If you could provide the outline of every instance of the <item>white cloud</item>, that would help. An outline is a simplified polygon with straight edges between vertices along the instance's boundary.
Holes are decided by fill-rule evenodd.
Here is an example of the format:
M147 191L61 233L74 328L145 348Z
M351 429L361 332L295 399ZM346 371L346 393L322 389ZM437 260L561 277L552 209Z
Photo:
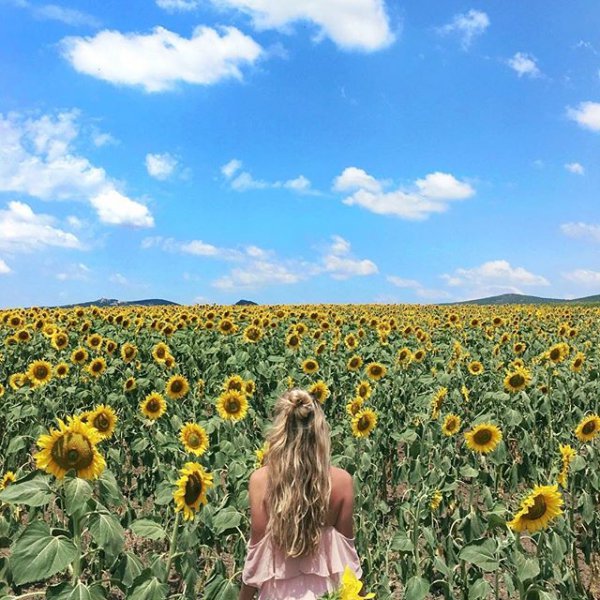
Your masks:
M73 146L80 132L77 120L79 113L74 110L61 113L56 116L44 115L36 119L27 118L17 113L9 113L6 117L0 114L0 192L19 193L45 200L88 200L96 209L111 196L119 195L124 210L131 214L146 215L146 223L153 221L146 206L130 199L115 190L115 184L108 176L104 169L96 167L85 158L74 153ZM114 221L100 217L105 223L128 224L126 218ZM133 224L139 224L139 218L135 218Z
M416 280L406 279L393 275L386 276L387 281L400 288L410 289L414 291L417 296L427 300L442 299L447 299L451 298L451 294L444 290L426 288L423 284Z
M362 169L354 167L347 167L340 175L335 178L333 187L334 191L344 192L358 189L362 189L376 193L381 191L382 185L381 183Z
M303 175L284 181L267 181L259 179L255 179L251 173L247 171L241 171L243 164L239 159L233 159L221 167L221 172L225 179L229 181L230 189L240 192L259 189L278 189L285 188L300 194L311 195L320 195L318 191L313 189L310 180Z
M108 133L99 131L95 129L91 137L93 142L96 147L103 147L109 145L116 145L118 142L118 140Z
M563 273L563 277L570 281L578 284L596 286L600 285L600 272L596 271L581 269L577 269L567 273Z
M172 156L168 153L158 154L147 153L145 160L146 167L150 176L160 180L164 180L170 177L173 173L178 163L177 159Z
M0 275L4 275L9 274L13 271L12 270L3 259L0 259Z
M89 200L96 210L101 221L108 224L115 225L131 225L137 227L154 227L154 220L147 207L137 202L133 201L116 190L111 188L106 189Z
M386 192L384 188L390 185L388 181L377 180L363 170L355 167L350 167L344 170L342 174L334 179L333 187L334 191L340 191L357 189L351 195L343 199L343 203L351 206L357 205L377 214L392 215L409 220L424 220L432 213L441 213L446 211L450 202L456 200L463 200L474 195L475 191L468 183L460 181L450 174L439 172L435 172L415 181L412 189L399 189Z
M376 264L370 260L366 259L355 259L350 256L351 247L350 243L339 235L332 236L333 242L328 251L322 259L322 265L323 271L329 274L333 279L342 280L357 276L365 276L378 273L378 268Z
M578 162L574 162L572 163L568 163L564 165L566 170L574 174L583 175L585 174L585 170L583 166L579 163Z
M226 260L243 260L245 253L239 250L218 247L199 240L192 240L188 242L178 241L171 237L167 238L160 236L151 236L143 239L141 243L141 249L147 249L155 247L168 252L176 252L198 256L211 257ZM257 250L255 246L251 246L253 254ZM249 257L254 255L248 252Z
M533 274L522 267L512 267L507 260L495 260L486 262L479 266L471 269L461 268L456 269L453 274L444 274L440 276L449 286L462 288L466 295L471 298L476 297L483 297L500 293L523 293L520 286L546 286L550 285L549 281L543 276Z
M576 108L568 107L567 110L567 117L576 122L582 127L593 131L600 132L600 103L596 102L587 101L585 102L581 102Z
M83 221L77 217L73 215L69 215L66 220L69 226L74 229L81 229L84 225Z
M48 4L37 7L32 7L34 17L42 19L58 21L73 26L83 26L98 27L101 21L91 15L85 13L78 10L57 5L51 4Z
M45 247L59 247L73 249L80 249L81 245L77 237L54 226L56 219L50 215L34 213L28 204L17 201L9 201L7 210L0 210L0 250L12 252L27 252L41 249Z
M199 4L199 0L156 0L157 6L162 9L171 12L181 12L192 11L198 8Z
M253 289L270 285L289 284L293 284L299 282L304 276L299 272L290 271L288 267L273 261L261 260L254 260L248 266L249 268L233 268L230 273L215 280L212 284L216 288L224 290Z
M600 243L600 225L594 224L589 224L581 222L573 222L569 223L565 223L560 226L562 232L566 235L570 237L589 240Z
M90 269L85 264L81 263L77 263L69 266L63 271L56 274L56 278L61 281L73 280L78 281L89 281L89 277Z
M129 281L126 277L119 273L113 273L109 278L110 282L125 286L129 285Z
M105 30L92 37L68 37L62 40L63 55L77 71L96 77L117 85L141 86L148 92L161 92L173 89L177 82L202 85L210 85L227 78L242 79L241 66L254 63L262 54L262 48L251 38L234 27L223 27L220 32L204 25L194 29L191 39L185 38L162 27L155 27L150 34L122 33L117 31Z
M526 53L518 52L506 62L521 78L524 75L535 78L540 76L541 72L537 65L537 61L535 57Z
M460 36L463 49L467 50L470 46L474 38L483 34L490 24L489 16L484 12L472 9L465 13L455 15L451 21L438 29L439 34L456 34Z
M349 50L354 49L368 52L378 50L391 44L396 39L391 31L384 0L211 0L219 8L226 7L237 9L251 16L254 25L258 30L269 29L289 30L288 25L298 22L307 21L314 23L318 28L317 41L328 36L338 47Z

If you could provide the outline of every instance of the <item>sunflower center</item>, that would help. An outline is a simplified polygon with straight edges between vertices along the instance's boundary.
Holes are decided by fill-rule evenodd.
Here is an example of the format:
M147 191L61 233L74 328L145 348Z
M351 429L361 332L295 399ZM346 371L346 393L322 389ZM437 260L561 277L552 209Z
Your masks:
M492 440L492 432L488 429L481 429L475 433L473 438L475 442L479 445L484 445L488 443Z
M67 470L72 469L80 470L86 468L92 464L94 458L93 447L88 438L79 433L70 432L63 435L53 446L51 452L53 458L60 467Z
M534 500L534 506L530 507L525 517L526 519L531 520L536 520L540 518L545 514L547 509L545 501L543 495L537 495Z
M194 505L199 498L203 490L203 483L201 479L197 473L192 473L188 478L187 483L186 481L184 500L187 505Z
M361 416L358 421L357 424L357 428L361 431L367 430L370 424L370 420L369 418L365 416Z
M200 446L201 440L199 435L195 433L191 433L188 438L188 445L194 448L196 448Z
M77 352L75 355L75 359L79 361L83 360L84 356L85 355L81 352Z
M164 358L166 353L164 348L159 348L157 351L157 356L160 358Z
M550 352L550 356L551 360L557 360L560 356L560 350L558 349L554 349Z
M449 419L447 423L447 429L451 431L455 429L457 424L455 419Z
M105 414L101 413L94 420L93 424L96 429L101 432L109 431L110 427L110 421Z
M176 380L172 382L171 387L172 392L178 393L182 391L183 387L183 385L181 381L180 380Z
M152 413L157 412L159 411L160 407L159 401L157 399L153 398L148 402L147 406L147 410Z
M100 372L102 369L102 363L98 362L95 362L92 366L92 370L95 372Z
M48 374L48 370L46 366L42 365L38 365L34 370L34 377L37 379L42 379L46 378Z
M226 405L226 409L228 413L233 414L237 413L240 409L240 404L238 400L236 399L229 399Z
M596 422L592 420L588 422L582 427L582 433L586 435L590 435L591 434L595 431L596 427Z
M517 387L521 386L526 382L522 374L516 373L511 376L509 380L511 386L513 387Z

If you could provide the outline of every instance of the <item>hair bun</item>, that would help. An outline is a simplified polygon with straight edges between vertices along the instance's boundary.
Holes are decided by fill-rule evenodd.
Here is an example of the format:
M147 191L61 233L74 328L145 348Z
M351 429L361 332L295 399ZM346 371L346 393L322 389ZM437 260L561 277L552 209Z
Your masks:
M288 390L288 399L291 405L292 412L301 419L307 418L314 410L314 401L311 395L307 391L300 389Z

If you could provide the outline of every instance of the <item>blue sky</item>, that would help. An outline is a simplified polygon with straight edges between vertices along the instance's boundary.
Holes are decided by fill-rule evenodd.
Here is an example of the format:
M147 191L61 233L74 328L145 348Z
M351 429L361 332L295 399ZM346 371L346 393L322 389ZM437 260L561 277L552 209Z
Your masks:
M355 0L169 0L44 3L31 0L0 0L0 307L60 304L110 297L127 300L160 296L180 303L231 303L246 297L261 303L348 302L439 303L511 292L570 298L600 293L600 36L600 4L591 1L518 3Z

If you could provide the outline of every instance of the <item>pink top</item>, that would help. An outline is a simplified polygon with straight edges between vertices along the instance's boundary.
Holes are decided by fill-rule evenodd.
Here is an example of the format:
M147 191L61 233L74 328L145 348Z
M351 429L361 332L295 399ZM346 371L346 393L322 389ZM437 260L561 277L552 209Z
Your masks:
M312 556L293 558L284 556L283 552L273 544L269 534L254 544L248 544L248 551L242 575L243 582L259 589L258 600L315 600L328 592L336 590L339 586L344 569L348 565L360 579L362 571L354 543L354 538L348 538L332 526L326 526L323 530L319 549Z

